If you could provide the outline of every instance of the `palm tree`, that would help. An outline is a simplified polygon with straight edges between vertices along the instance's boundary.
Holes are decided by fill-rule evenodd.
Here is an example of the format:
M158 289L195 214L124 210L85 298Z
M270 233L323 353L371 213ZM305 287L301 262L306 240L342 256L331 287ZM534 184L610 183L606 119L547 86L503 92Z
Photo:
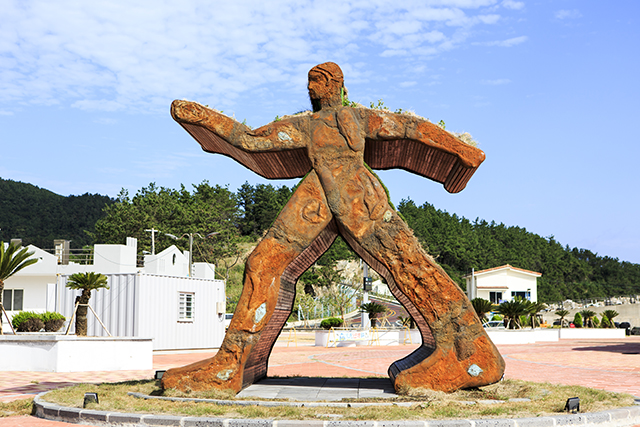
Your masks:
M530 316L532 329L535 329L536 323L538 323L538 319L537 317L539 313L547 307L545 303L539 302L530 302L528 306L528 312Z
M481 298L474 298L471 302L473 307L476 312L482 323L487 323L486 314L493 310L493 304L488 300Z
M585 327L593 327L593 323L592 321L593 317L597 314L593 311L584 309L580 313L583 319Z
M387 307L381 304L372 301L372 302L362 304L360 307L362 311L368 313L371 323L371 327L376 327L376 318L378 314L387 312Z
M571 313L567 310L562 309L556 311L555 314L560 317L560 327L562 328L564 325L564 318Z
M505 326L509 329L521 329L520 316L527 315L529 312L529 308L530 302L520 297L517 297L512 300L503 302L496 308L496 312L502 314L505 320Z
M66 287L77 290L82 290L81 295L76 298L76 302L78 305L76 313L76 321L75 325L76 331L76 335L81 336L87 336L87 308L91 295L92 290L104 288L109 289L107 282L107 276L98 273L90 272L85 273L76 273L71 275L67 282Z
M602 312L603 319L604 318L606 318L609 324L608 327L614 328L615 324L613 320L613 319L620 314L616 311L614 310L606 310ZM604 327L604 323L603 321L603 325Z
M22 269L37 262L37 258L30 258L35 252L28 252L27 247L20 249L19 245L12 243L9 244L5 250L5 243L0 240L0 323L0 336L2 333L2 327L3 301L4 281Z

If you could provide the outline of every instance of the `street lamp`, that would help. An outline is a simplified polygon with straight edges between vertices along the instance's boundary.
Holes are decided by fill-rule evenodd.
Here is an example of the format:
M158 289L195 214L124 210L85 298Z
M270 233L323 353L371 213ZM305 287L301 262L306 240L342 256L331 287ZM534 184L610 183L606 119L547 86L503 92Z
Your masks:
M165 234L165 235L176 240L177 240L186 236L190 237L189 238L189 277L192 277L192 261L193 241L194 235L195 235L201 238L205 238L203 236L198 233L186 233L179 237L176 236L172 234L166 233Z

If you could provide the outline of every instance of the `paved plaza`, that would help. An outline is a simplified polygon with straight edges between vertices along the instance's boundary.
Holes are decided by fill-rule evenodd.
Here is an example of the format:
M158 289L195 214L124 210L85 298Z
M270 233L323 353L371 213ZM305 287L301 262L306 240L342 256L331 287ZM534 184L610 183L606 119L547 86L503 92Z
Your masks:
M640 398L640 335L620 339L598 340L571 340L521 345L499 345L498 347L506 362L505 378L570 385L580 385L612 391L629 393ZM369 346L327 348L314 346L311 334L298 333L297 340L288 342L286 334L281 337L271 355L268 373L269 377L349 377L356 378L387 377L386 371L390 364L415 349L417 345ZM154 354L154 369L146 371L87 372L79 373L11 372L0 372L0 401L5 402L20 399L30 398L43 391L85 382L96 383L151 378L156 370L179 366L212 356L215 352L196 352L176 354ZM12 417L0 419L0 426L7 427L44 427L69 426L70 424L42 420L32 417ZM327 395L321 391L323 386L328 387L336 381L314 380L317 395ZM383 385L379 393L391 393L392 389ZM272 393L290 393L290 390L280 388ZM250 397L252 387L242 392ZM281 387L287 386L286 381L280 381ZM306 389L305 394L314 394Z

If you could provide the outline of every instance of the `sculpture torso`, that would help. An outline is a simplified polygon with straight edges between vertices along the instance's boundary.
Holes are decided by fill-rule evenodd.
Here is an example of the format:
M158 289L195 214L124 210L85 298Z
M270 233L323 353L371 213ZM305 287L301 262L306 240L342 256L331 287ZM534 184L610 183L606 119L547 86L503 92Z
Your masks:
M310 137L309 156L313 167L325 192L330 209L336 216L338 220L345 215L362 214L371 219L377 219L383 215L386 205L386 194L377 178L370 173L364 165L364 152L365 142L364 133L353 109L349 107L341 107L334 109L322 110L311 115L310 124Z

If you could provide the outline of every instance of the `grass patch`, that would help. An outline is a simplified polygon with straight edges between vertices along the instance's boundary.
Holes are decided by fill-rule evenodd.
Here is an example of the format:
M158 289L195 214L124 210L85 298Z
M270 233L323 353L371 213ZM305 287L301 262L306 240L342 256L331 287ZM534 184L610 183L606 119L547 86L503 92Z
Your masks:
M0 418L8 417L13 416L18 416L29 415L32 413L32 409L33 403L32 399L23 399L5 403L0 402Z
M493 385L477 389L460 391L450 394L428 390L413 390L411 395L401 396L395 399L344 399L349 402L370 402L391 403L412 402L407 406L389 405L358 408L343 408L321 407L316 408L245 406L237 405L218 405L214 403L176 402L160 400L143 400L128 396L128 391L159 396L205 398L227 400L258 400L254 399L236 399L231 393L217 391L182 393L175 390L163 391L155 380L146 380L96 385L84 384L52 391L46 395L45 400L67 407L81 407L85 392L99 392L100 404L92 407L97 410L140 413L166 414L203 417L282 419L314 419L332 417L345 420L411 420L424 419L534 417L563 413L564 404L569 397L580 396L581 412L592 412L633 405L632 395L602 391L579 386L564 386L545 383L535 383L516 380L505 380ZM481 404L468 404L483 400L500 400L504 403ZM527 402L508 402L510 398L529 398Z

